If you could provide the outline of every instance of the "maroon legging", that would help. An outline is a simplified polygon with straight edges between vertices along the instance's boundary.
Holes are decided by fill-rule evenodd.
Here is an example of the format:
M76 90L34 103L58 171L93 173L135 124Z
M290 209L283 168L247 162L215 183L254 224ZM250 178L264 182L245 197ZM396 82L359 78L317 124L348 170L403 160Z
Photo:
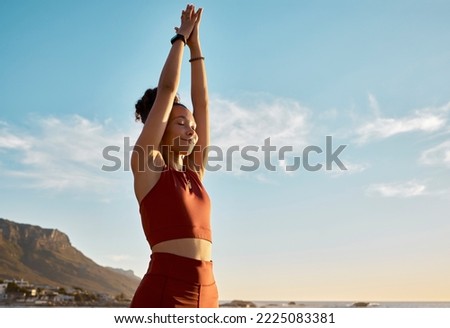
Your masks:
M211 308L218 307L218 292L213 273L213 263L208 261L202 261L188 258L167 253L152 253L149 268L137 289L131 303L130 307L137 308L170 308L174 307L205 308Z

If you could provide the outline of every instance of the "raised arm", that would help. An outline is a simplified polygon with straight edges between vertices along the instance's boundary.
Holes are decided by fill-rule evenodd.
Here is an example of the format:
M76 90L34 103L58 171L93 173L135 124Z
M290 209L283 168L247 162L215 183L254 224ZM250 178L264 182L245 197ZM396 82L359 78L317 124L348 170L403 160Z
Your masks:
M207 77L205 65L200 42L199 31L202 13L202 7L198 11L198 17L193 30L188 40L188 44L190 51L191 75L191 95L193 107L193 112L197 127L196 131L198 136L198 140L195 151L191 155L190 161L193 162L199 171L200 177L201 179L204 174L208 156L207 151L210 141L209 105L207 81Z
M146 120L141 133L136 142L135 150L132 155L131 162L132 168L135 173L147 167L147 162L154 151L158 150L160 144L165 131L180 81L181 67L185 43L181 39L174 42L173 43L165 63L162 70L158 84L156 98L152 108ZM189 38L199 16L194 10L194 6L188 4L186 9L182 11L180 28L177 29L177 33L183 35L185 40Z

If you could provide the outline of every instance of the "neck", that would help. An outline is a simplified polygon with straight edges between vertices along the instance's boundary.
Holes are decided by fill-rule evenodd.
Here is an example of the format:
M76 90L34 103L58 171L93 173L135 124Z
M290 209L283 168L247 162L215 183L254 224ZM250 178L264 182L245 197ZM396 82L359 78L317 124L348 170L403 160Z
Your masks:
M173 151L169 151L167 152L163 152L163 157L167 165L175 169L180 171L183 169L184 159L185 156L178 154L180 153L174 153Z

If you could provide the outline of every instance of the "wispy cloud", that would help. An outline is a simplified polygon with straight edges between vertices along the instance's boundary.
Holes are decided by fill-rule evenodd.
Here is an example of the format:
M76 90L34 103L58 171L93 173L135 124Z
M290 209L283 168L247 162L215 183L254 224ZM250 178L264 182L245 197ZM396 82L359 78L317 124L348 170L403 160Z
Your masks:
M116 177L101 170L103 161L102 152L103 148L112 144L123 145L123 135L115 128L109 126L107 122L97 122L91 121L78 115L66 117L47 117L33 118L33 122L28 125L27 129L11 126L3 127L0 131L0 149L3 153L2 162L7 160L8 162L1 174L16 178L23 182L23 186L41 189L63 190L68 189L87 189L93 191L102 191L114 184Z
M221 97L216 96L211 99L211 143L221 148L225 155L228 148L238 146L241 151L245 146L256 146L260 150L247 153L257 157L262 164L264 160L261 148L266 139L270 137L270 144L278 149L284 146L292 146L293 151L307 144L309 135L312 128L310 119L311 111L295 100L275 98L261 100L250 96L246 101L246 105L240 102L227 100ZM234 153L232 163L232 172L239 173L240 165L250 165L241 155ZM280 161L274 160L272 165L278 165L279 170L285 172L284 167L285 163L283 157ZM294 153L285 152L286 158L290 158ZM276 150L271 154L277 154Z
M371 109L375 117L379 118L380 116L381 118L381 111L378 102L376 98L373 94L369 93L368 97L370 109Z
M426 194L426 187L425 185L414 180L411 181L398 183L387 183L373 184L368 187L366 191L368 195L375 196L389 197L400 198L407 198L419 196Z
M333 177L338 177L360 173L365 171L370 167L370 163L364 162L358 163L349 161L349 160L344 159L342 160L345 164L345 166L347 170L336 170L324 171L328 173Z
M421 155L419 161L421 164L435 166L445 166L450 168L450 140L444 142L425 151Z
M1 125L5 125L0 129L0 150L3 149L29 149L31 146L32 140L31 140L25 136L21 136L21 137L10 132L10 129L8 125L4 124Z
M135 125L125 131L108 120L100 122L77 115L65 116L36 117L20 126L15 126L5 122L0 123L0 164L2 168L1 175L14 179L14 184L22 187L49 190L86 190L101 193L118 183L119 175L101 170L102 166L108 164L102 154L105 147L115 145L120 147L120 151L114 154L123 160L122 166L129 157L124 154L124 137L130 136L132 146L141 126ZM300 146L304 145L311 127L309 121L310 111L295 101L275 98L264 102L250 100L248 106L218 97L211 97L211 106L212 144L221 148L224 152L224 166L226 161L226 151L232 146L244 147L250 145L259 147L258 153L248 152L260 159L261 167L265 167L262 148L265 138L270 138L271 145L281 147L285 145ZM241 153L234 153L231 172L240 173L239 166L252 164L242 158ZM284 172L276 160L271 161L279 170ZM286 160L290 155L286 153Z
M378 103L375 96L369 94L369 103L372 110L375 114L373 118L357 127L355 131L356 141L361 144L376 140L388 138L399 134L411 132L434 132L440 130L446 125L450 111L450 103L440 107L430 107L417 110L411 115L398 118L386 117L382 117Z
M261 145L266 138L270 137L274 144L281 145L302 144L306 142L306 138L311 129L309 120L311 113L310 109L303 106L298 102L294 100L278 98L274 98L263 101L255 99L248 99L246 106L241 103L224 99L216 96L212 98L211 105L212 110L211 115L211 119L213 123L212 135L213 143L219 146L243 145Z

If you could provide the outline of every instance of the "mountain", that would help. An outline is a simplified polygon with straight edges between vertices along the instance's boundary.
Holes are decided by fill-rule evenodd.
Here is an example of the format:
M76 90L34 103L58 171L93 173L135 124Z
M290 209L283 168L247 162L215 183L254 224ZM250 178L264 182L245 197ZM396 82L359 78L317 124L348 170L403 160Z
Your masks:
M23 279L35 284L41 284L68 288L73 287L78 287L91 292L105 293L114 296L122 293L128 297L132 296L140 280L131 270L128 271L101 266L97 264L71 245L69 238L66 234L55 229L45 229L38 226L17 223L0 218L0 279Z

